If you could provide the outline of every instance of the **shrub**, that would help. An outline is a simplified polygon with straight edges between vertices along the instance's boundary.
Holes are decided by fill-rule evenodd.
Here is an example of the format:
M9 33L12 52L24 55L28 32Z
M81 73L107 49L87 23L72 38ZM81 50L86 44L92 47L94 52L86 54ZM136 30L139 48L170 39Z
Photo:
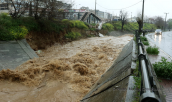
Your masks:
M17 40L25 38L25 37L28 32L27 28L23 26L21 27L17 26L19 27L12 27L10 30L11 35L12 33L13 38Z
M62 22L70 21L68 19L63 19Z
M96 26L96 24L94 23L91 24L92 26Z
M78 20L69 21L71 22L71 25L69 26L74 27L81 29L88 29L88 28L87 24L86 26L84 22Z
M148 41L146 37L140 36L141 40L144 41Z
M106 23L102 25L102 29L107 30L114 30L114 26L113 25L109 23Z
M12 26L12 21L11 23L12 18L5 13L1 13L3 14L0 14L0 40L4 41L9 40L13 40L14 39L9 30Z
M71 32L65 35L66 38L70 38L70 39L74 40L82 36L81 35L81 34L77 32Z
M127 24L125 24L123 29L125 30L123 31L134 31L139 29L139 26L137 22L127 22ZM150 29L148 30L152 29L156 29L156 26L154 24L144 23L143 31L144 30ZM121 21L115 21L114 20L113 25L116 30L121 30L121 25L122 27Z
M93 28L90 28L91 31L95 31L97 29Z
M149 46L146 50L148 54L153 54L158 55L159 53L159 48L157 47L153 47Z
M144 46L145 45L149 45L149 42L147 41L143 41Z
M155 71L157 76L160 77L164 78L168 78L172 79L172 62L168 62L167 59L166 59L163 57L162 57L160 62L155 62L155 64L153 64L153 67Z
M89 26L89 24L85 22L84 23L88 28Z
M15 24L17 22L18 25L16 26L25 26L28 30L29 31L39 31L39 29L41 29L38 24L38 23L34 18L30 17L22 17L19 19L15 19L13 20L13 24Z

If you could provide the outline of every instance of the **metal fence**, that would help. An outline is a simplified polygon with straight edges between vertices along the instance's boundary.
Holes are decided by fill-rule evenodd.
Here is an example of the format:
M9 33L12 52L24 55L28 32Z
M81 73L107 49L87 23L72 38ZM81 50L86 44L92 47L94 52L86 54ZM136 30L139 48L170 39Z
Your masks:
M143 44L140 38L139 32L137 31L135 31L136 35L136 39L138 52L139 64L139 71L141 75L141 85L140 98L140 102L165 102L165 100L164 96L162 92L162 89L158 82L157 77L153 68L151 64L147 55L147 53Z

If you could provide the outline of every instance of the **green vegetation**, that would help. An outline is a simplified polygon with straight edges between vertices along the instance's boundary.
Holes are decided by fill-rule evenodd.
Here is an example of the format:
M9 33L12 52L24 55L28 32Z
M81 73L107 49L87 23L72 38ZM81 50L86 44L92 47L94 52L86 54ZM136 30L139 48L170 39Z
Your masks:
M153 66L157 76L163 78L168 78L172 79L172 61L170 62L167 61L167 58L166 60L163 56L161 59L161 62L155 62L155 64L153 64Z
M132 102L139 102L140 91L139 91L141 88L141 76L142 75L138 76L139 72L138 70L139 66L139 62L137 59L136 63L136 65L137 63L136 68L133 73L134 75L135 84L134 89L138 90L137 91L134 97L135 97L135 100Z
M141 41L143 42L144 41L148 41L146 37L140 36Z
M90 25L95 26L98 24L93 23Z
M143 41L144 46L145 45L149 45L149 42L147 41Z
M153 47L149 46L146 50L148 54L153 54L158 55L159 53L159 48L157 47Z
M88 29L88 27L84 22L76 20L77 21L70 21L66 19L65 19L61 21L55 20L56 19L52 20L43 19L35 20L34 18L30 17L24 17L16 18L14 19L7 14L6 13L2 13L1 15L0 13L0 40L4 41L11 40L16 40L25 38L26 35L31 32L34 34L38 34L38 36L43 36L41 35L50 36L52 34L56 34L52 36L60 36L58 35L62 33L61 32L69 34L70 35L66 37L71 37L72 40L73 39L78 38L76 37L79 36L78 32L77 34L76 32L72 37L71 34L70 28L74 28L84 29ZM76 36L74 35L76 34Z
M134 40L136 43L136 37L135 35Z
M87 37L95 37L95 35L87 35Z
M132 102L139 102L140 95L140 91L139 91L141 88L141 77L138 77L134 76L135 84L134 90L135 89L137 89L138 90L135 96L135 100Z
M70 39L73 40L77 39L82 36L81 35L81 34L77 32L69 32L69 33L65 35L65 37Z
M23 25L24 26L16 24L21 22L14 21L10 16L9 17L6 13L2 13L1 15L0 13L0 40L4 41L7 40L21 39L25 37L25 36L28 32L28 29Z
M91 31L95 31L97 29L93 28L90 28Z
M106 23L102 25L102 29L106 30L110 30L110 31L114 30L114 26L113 25L109 23Z
M128 23L124 25L124 31L132 31L140 29L139 28L139 26L137 22L128 22ZM144 25L143 30L150 29L156 29L156 26L154 24L144 23ZM122 25L120 21L116 21L112 23L115 29L117 30L121 30L121 27Z
M87 24L86 26L84 22L77 20L73 20L69 22L72 23L70 25L71 27L75 27L81 29L88 29L88 28Z

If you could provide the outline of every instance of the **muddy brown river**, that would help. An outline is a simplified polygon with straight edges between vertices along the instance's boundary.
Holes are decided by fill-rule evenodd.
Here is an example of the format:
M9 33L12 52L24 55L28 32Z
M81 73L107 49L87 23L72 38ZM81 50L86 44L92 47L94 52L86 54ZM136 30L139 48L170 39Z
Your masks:
M0 73L0 98L1 102L79 102L82 98L91 88L101 76L113 63L123 48L129 41L133 39L133 35L127 35L116 37L109 36L101 37L95 37L86 39L82 39L68 43L64 45L55 44L55 45L43 51L39 54L39 58L32 59L23 64L19 66L14 70L2 70Z

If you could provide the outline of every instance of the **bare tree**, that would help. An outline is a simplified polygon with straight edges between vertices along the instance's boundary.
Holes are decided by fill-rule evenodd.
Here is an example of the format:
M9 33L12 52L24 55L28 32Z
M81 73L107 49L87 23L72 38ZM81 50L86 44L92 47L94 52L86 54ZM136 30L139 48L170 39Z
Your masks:
M155 18L155 24L157 27L158 28L159 28L163 29L165 21L164 20L162 17L159 16Z
M29 13L33 13L29 15L34 15L35 19L47 18L47 19L51 20L61 13L61 11L62 13L64 9L67 9L72 7L72 5L70 4L65 3L63 0L59 1L55 0L40 0L42 1L38 0L33 0L33 3L30 8L33 8L32 11L33 12L29 11L31 12Z
M141 33L141 29L143 24L142 23L142 17L140 13L139 14L138 12L137 17L136 19L139 26L139 35Z
M16 18L18 18L26 12L24 11L28 8L29 4L28 6L29 0L19 0L21 1L17 0L2 0L0 1L4 1L2 2L7 4L7 7L11 16L11 17Z
M26 13L27 10L29 14L29 16L33 17L38 20L38 19L45 18L50 20L56 17L56 16L64 11L64 9L68 9L72 7L73 5L70 4L75 4L73 2L69 4L64 0L59 0L61 1L57 0L1 0L1 2L3 2L7 4L8 5L8 9L10 14L13 18L18 18L22 15Z
M125 23L126 25L128 13L124 11L121 10L120 13L120 17L122 26L121 30L123 31L123 27Z

